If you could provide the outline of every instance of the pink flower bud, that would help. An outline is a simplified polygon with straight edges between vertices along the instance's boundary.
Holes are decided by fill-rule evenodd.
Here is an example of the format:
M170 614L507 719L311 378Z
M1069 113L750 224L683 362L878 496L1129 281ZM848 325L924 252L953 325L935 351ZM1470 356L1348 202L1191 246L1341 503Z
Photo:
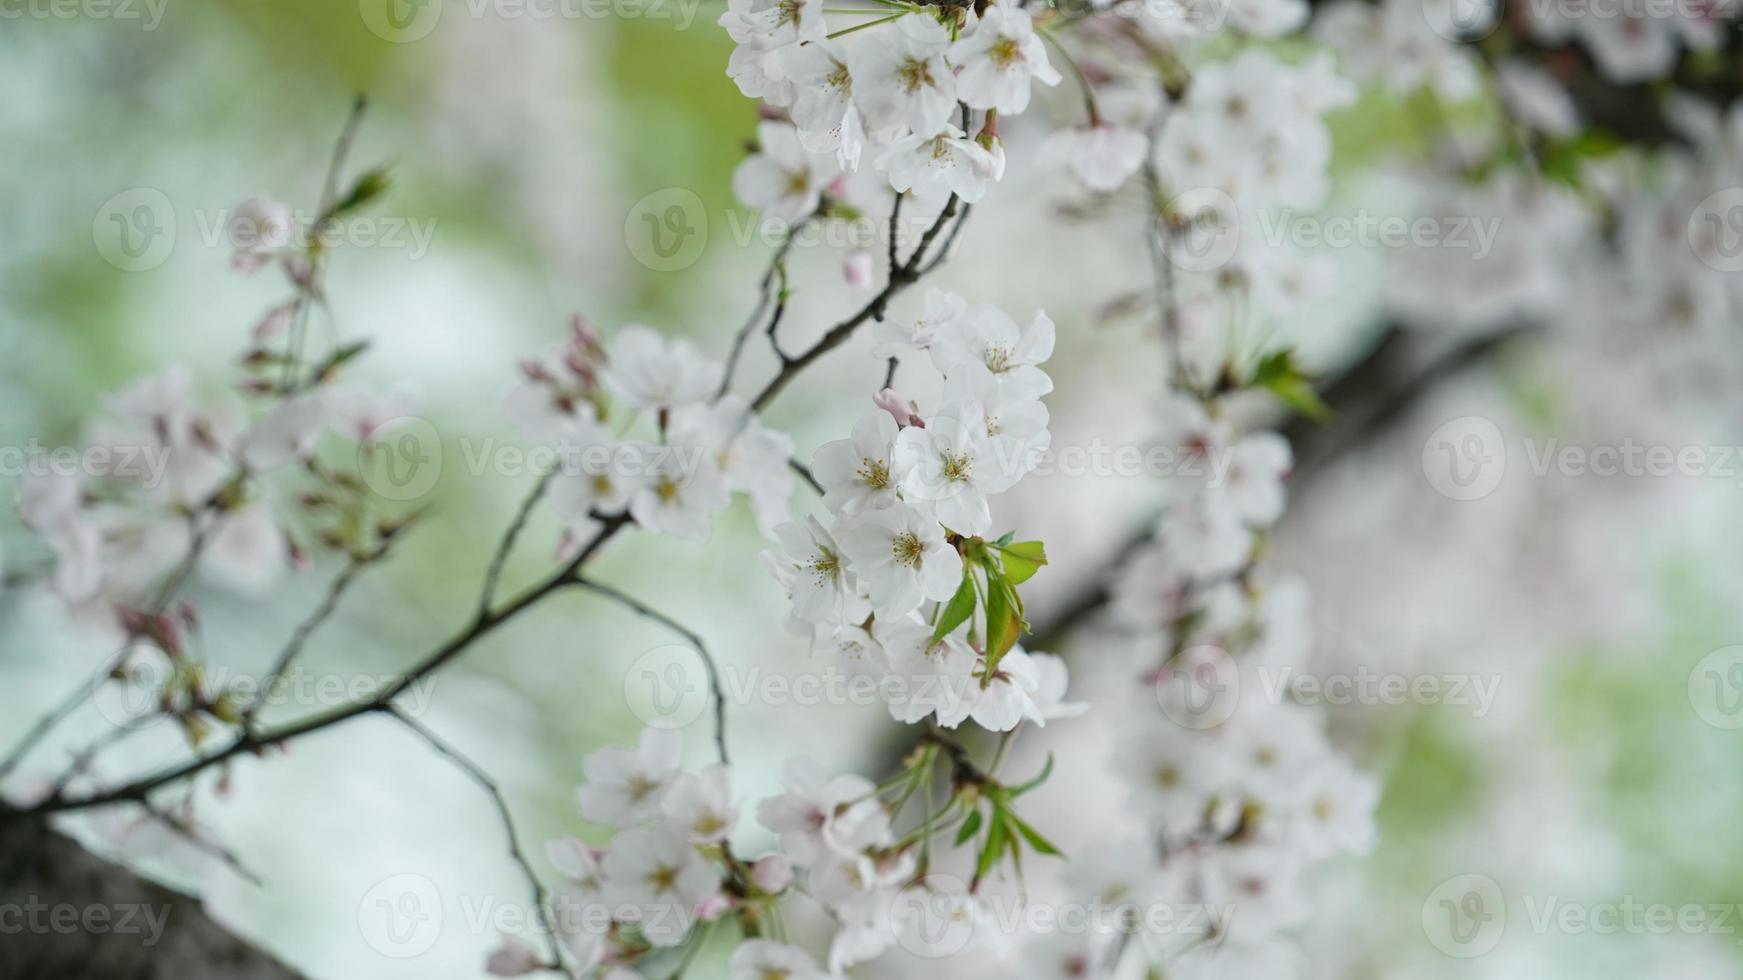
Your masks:
M264 343L280 336L290 326L296 305L294 301L271 308L252 328L251 334L256 343Z
M503 977L521 976L541 968L542 961L537 951L525 941L503 932L501 944L490 953L486 963L486 969L491 975Z
M833 198L840 199L846 197L848 190L847 176L845 175L835 177L826 188L826 194Z
M713 922L725 915L732 908L733 902L727 895L716 893L703 901L697 908L697 913L703 922Z
M779 854L768 854L755 861L752 867L751 878L757 888L768 894L777 894L786 889L793 879L792 863L784 856Z
M843 262L843 272L846 283L853 289L870 289L873 284L873 260L871 254L864 250L855 250L846 255Z
M892 416L900 427L914 426L924 428L924 423L918 413L917 403L904 398L892 389L883 389L874 396L874 403Z

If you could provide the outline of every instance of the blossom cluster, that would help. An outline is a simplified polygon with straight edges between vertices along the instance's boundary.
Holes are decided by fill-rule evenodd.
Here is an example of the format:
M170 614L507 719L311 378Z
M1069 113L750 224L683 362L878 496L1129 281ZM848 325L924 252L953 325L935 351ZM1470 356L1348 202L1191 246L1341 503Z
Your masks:
M925 196L950 192L974 203L1004 172L1004 151L993 126L986 122L971 140L971 111L985 119L1020 114L1030 105L1032 84L1056 85L1061 79L1027 10L1015 3L992 4L977 14L970 6L925 6L893 2L865 8L875 19L830 32L821 0L733 0L719 22L737 44L727 71L745 95L787 110L791 122L760 128L760 152L743 165L733 181L740 198L773 214L795 221L817 208L822 191L835 176L858 169L868 140L877 148L871 165L885 173L892 188Z
M731 788L731 768L720 763L692 773L681 766L679 736L669 730L647 729L636 748L606 747L584 760L587 782L576 791L580 814L586 821L614 829L603 849L569 836L546 842L546 857L561 879L549 904L550 925L571 960L562 966L573 975L618 980L659 973L662 952L700 942L707 924L733 917L747 936L729 960L733 980L763 980L769 976L818 980L880 955L903 935L924 935L923 917L937 914L933 883L922 878L912 839L897 841L891 809L872 782L855 775L830 776L810 759L794 758L786 764L781 794L759 801L755 819L778 839L777 849L748 861L735 856L730 840L739 823L741 807ZM782 903L802 896L817 904L836 926L824 971L806 950L756 934L784 933ZM555 967L525 940L507 934L486 965L493 975L514 976ZM968 895L957 893L952 900L967 908Z
M1077 709L1062 703L1067 679L1062 660L1016 647L996 604L1014 595L1014 563L1034 562L1041 554L1038 542L986 541L994 525L991 502L1035 467L1050 443L1048 411L1040 399L1053 388L1041 366L1052 354L1055 324L1039 310L1024 328L996 307L935 289L928 292L923 313L915 322L879 324L877 350L886 356L925 353L944 378L940 403L928 413L888 389L854 426L849 437L819 446L812 463L829 515L828 524L814 517L775 528L781 549L764 553L765 563L793 600L789 628L812 638L814 650L831 652L850 675L874 678L895 720L912 723L931 717L948 729L970 718L989 730L1007 731L1026 719L1038 724Z
M317 270L306 253L276 246L277 235L247 235L232 263L244 275L274 264L281 268L295 295L269 309L253 327L234 384L241 397L203 397L187 367L176 364L126 385L103 400L103 410L87 423L78 468L26 463L18 491L18 513L52 558L49 585L70 610L101 630L122 627L114 613L144 607L153 588L185 562L242 591L261 592L289 568L306 566L314 543L358 554L397 525L385 520L367 526L355 519L370 490L358 472L377 445L412 408L411 396L401 389L378 389L340 379L343 367L366 348L363 344L337 345L318 355L305 351L302 319L321 301ZM237 207L235 220L287 228L288 211L281 205L255 198ZM340 443L324 463L321 451L328 438ZM299 473L299 478L274 482L279 473Z
M595 326L577 315L565 340L539 357L522 360L521 377L505 398L505 411L527 438L559 447L559 464L550 476L544 501L569 527L564 550L579 547L600 518L628 514L643 530L699 540L709 537L713 515L727 507L734 492L744 492L764 532L786 519L793 483L790 437L762 425L756 414L737 396L722 393L724 367L683 339L666 340L649 327L634 325L621 328L608 351ZM650 419L655 430L651 438L625 438L638 419Z
M1320 709L1264 696L1260 671L1305 661L1311 628L1306 587L1298 579L1269 577L1256 563L1263 533L1283 514L1284 483L1291 461L1288 443L1270 431L1238 432L1225 399L1176 393L1164 405L1160 439L1198 452L1227 454L1234 461L1224 481L1174 479L1153 537L1118 576L1110 612L1115 635L1142 681L1123 710L1132 720L1116 748L1115 767L1129 787L1131 806L1144 823L1151 862L1139 871L1128 865L1091 884L1096 888L1117 888L1138 903L1212 909L1198 939L1215 942L1182 947L1179 936L1150 937L1165 947L1157 955L1186 977L1236 977L1265 963L1261 976L1293 976L1291 946L1282 931L1304 924L1310 907L1302 876L1313 864L1336 855L1371 850L1378 783L1358 770L1327 741Z

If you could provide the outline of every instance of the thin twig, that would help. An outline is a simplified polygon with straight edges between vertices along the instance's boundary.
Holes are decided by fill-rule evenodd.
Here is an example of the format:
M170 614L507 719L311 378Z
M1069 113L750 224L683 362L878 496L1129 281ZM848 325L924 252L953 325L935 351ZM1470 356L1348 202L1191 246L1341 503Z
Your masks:
M486 572L479 605L480 612L487 610L494 601L500 577L510 554L537 503L544 495L557 471L554 467L542 475L531 491L519 506L506 532L500 541Z
M616 601L642 616L653 620L685 639L696 651L704 663L708 676L715 707L716 732L715 737L719 759L723 764L730 761L726 742L725 693L718 666L699 635L671 617L652 608L638 599L610 586L576 575L573 584Z
M549 892L533 869L523 850L511 812L498 784L484 769L433 731L396 706L388 704L382 710L431 745L432 749L452 762L481 787L490 798L501 820L506 834L509 853L530 884L536 913L545 927L543 931L550 944L550 954L553 963L562 964L562 949L549 908Z
M200 834L191 819L178 816L146 803L141 803L145 815L180 837L197 850L219 861L244 880L257 887L266 887L264 878L252 870L232 851L219 843Z
M825 492L823 487L808 467L794 459L789 459L789 468L802 479L817 493L821 495Z
M320 604L297 626L276 658L259 689L262 695L261 700L247 708L243 716L243 725L250 726L273 686L283 678L303 650L314 631L332 615L345 594L363 571L386 555L389 545L385 540L367 553L352 556L339 574L335 576Z

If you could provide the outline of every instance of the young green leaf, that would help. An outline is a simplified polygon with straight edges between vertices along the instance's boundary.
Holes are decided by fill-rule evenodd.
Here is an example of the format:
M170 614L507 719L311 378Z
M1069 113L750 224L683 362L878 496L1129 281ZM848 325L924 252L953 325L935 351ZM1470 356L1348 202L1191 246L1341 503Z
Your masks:
M958 589L941 612L934 629L933 638L934 642L941 640L973 615L976 605L976 598L972 568L965 568L962 581Z
M1018 833L1036 852L1054 856L1061 856L1059 849L1013 813L1006 812L1008 819Z
M1013 585L1021 584L1033 576L1040 567L1048 563L1042 541L1027 541L1001 546L1002 564L1006 579Z
M958 832L955 839L955 846L961 846L971 839L982 823L982 815L978 809L973 809L968 815Z
M1048 778L1053 770L1054 762L1054 755L1050 751L1046 758L1043 768L1039 774L1026 782L1009 789L1008 793L1011 798L1016 798L1042 785Z

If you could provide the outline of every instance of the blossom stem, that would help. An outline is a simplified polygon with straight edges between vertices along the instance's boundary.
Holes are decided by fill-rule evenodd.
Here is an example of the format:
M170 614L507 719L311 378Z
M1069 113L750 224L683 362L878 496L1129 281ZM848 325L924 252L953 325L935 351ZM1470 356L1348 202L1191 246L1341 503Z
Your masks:
M1100 125L1101 119L1092 86L1086 73L1061 42L1050 30L1038 29L1037 33L1049 43L1071 69L1079 85L1084 100L1090 127Z
M872 21L852 26L838 31L832 32L827 35L827 39L834 39L876 26L894 21L908 15L908 11L904 11Z

